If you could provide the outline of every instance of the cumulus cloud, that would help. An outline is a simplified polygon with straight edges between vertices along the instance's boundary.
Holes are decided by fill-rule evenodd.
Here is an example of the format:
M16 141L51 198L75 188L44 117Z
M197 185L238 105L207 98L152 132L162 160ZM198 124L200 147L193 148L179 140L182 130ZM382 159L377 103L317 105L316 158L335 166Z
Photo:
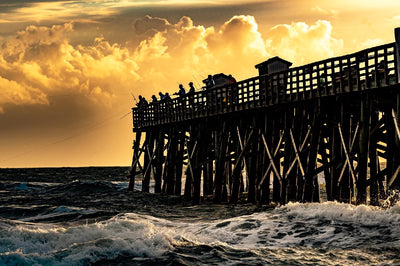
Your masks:
M188 82L194 79L200 80L208 74L222 72L235 74L241 78L245 78L255 74L254 64L268 56L264 41L258 30L256 20L251 16L236 16L223 24L219 30L212 27L207 28L201 25L197 25L188 17L183 17L175 24L163 23L161 30L140 43L135 52L135 57L138 61L139 68L138 73L147 73L152 75L141 75L140 86L147 86L151 88L164 89L178 86L175 82ZM147 17L142 21L137 21L135 25L147 25L147 29L155 29L155 25L160 25L160 19ZM160 88L160 84L165 84L166 88Z
M136 64L129 55L129 51L117 44L111 44L101 38L96 39L92 46L72 46L69 42L67 34L73 30L72 24L68 23L51 27L42 27L30 26L18 33L16 37L10 39L4 43L0 52L0 88L3 93L12 90L19 91L19 98L2 97L0 104L3 108L5 104L23 105L28 104L48 104L50 96L65 95L74 95L85 99L84 103L89 102L103 106L111 106L116 96L116 89L126 89L129 82L138 79L135 69L137 68Z
M136 33L140 35L142 34L151 32L150 34L152 35L160 31L163 31L172 25L165 19L161 18L153 18L147 14L144 18L136 20L133 26L134 29Z
M267 40L269 47L273 53L281 56L290 61L294 62L298 65L308 63L313 61L320 60L334 56L341 53L343 50L343 40L334 38L332 35L332 26L330 22L325 20L319 20L311 26L303 22L294 22L290 25L284 24L278 25L274 27L269 31Z
M4 112L2 105L10 103L15 104L48 104L48 100L45 94L39 90L29 86L23 86L17 82L8 80L0 76L0 113Z
M139 67L138 72L141 78L138 83L140 88L159 89L165 89L159 85L163 84L167 88L176 87L176 82L188 82L195 75L205 76L208 74L221 72L234 74L237 78L242 79L256 75L254 65L265 60L269 57L278 55L298 65L334 56L341 53L343 49L343 41L332 36L332 26L329 21L320 20L311 25L301 22L293 23L289 25L283 24L274 27L263 37L253 16L233 16L218 29L212 27L196 26L189 17L182 17L180 21L172 25L168 21L157 18L145 17L142 21L138 20L135 25L141 25L142 31L157 31L153 35L142 41L135 51L135 58Z
M161 91L170 93L176 91L179 83L186 84L192 80L199 88L202 79L209 74L220 73L233 74L238 81L257 75L255 65L273 56L278 55L298 65L303 63L327 58L340 51L343 42L334 38L332 27L328 21L318 21L311 25L299 22L288 25L278 25L263 35L254 17L241 15L233 17L218 27L208 27L196 24L190 17L183 17L174 24L162 18L144 17L136 21L132 33L127 39L141 38L129 43L113 43L100 35L88 44L77 44L80 40L74 39L82 33L76 24L69 23L47 27L29 26L15 35L4 40L0 47L0 123L3 128L0 139L7 140L8 152L12 152L18 144L24 150L21 140L31 143L44 143L46 139L58 139L54 136L63 136L61 140L68 140L71 132L77 137L88 131L92 134L70 143L59 144L63 147L48 156L50 162L57 152L71 152L70 157L78 160L95 156L92 151L102 149L103 156L109 161L109 155L124 150L124 158L129 157L130 121L118 119L134 105L130 92L148 97ZM92 125L105 125L105 121L110 124L101 129ZM22 136L11 141L17 135Z
M255 17L242 15L233 17L219 28L197 25L188 17L183 17L173 25L165 19L147 16L135 22L134 27L137 33L143 34L143 40L135 47L109 42L100 36L90 45L72 45L69 39L70 33L74 31L73 24L69 23L47 27L30 26L5 42L0 52L0 87L2 91L0 107L4 108L6 104L18 105L35 104L56 106L55 100L57 95L73 95L77 99L74 103L91 104L95 107L110 107L131 92L143 94L147 97L160 91L174 92L178 84L194 81L201 87L200 81L208 74L224 72L233 74L238 79L243 79L257 75L254 65L272 56L278 55L298 65L304 63L329 57L342 49L343 42L332 37L332 25L327 21L318 21L312 25L301 22L274 26L264 38L260 33Z

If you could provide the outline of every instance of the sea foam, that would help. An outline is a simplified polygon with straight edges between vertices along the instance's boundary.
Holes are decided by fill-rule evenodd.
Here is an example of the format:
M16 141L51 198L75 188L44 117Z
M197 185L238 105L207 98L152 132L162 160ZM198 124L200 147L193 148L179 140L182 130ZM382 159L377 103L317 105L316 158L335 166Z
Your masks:
M373 247L379 250L390 250L400 245L400 205L385 209L363 205L357 206L334 202L304 204L292 203L267 211L220 220L187 222L187 221L160 218L149 215L130 213L121 214L104 221L90 224L70 226L57 224L33 223L22 221L4 220L0 221L0 265L79 265L92 263L103 260L116 260L120 257L141 258L162 258L174 252L177 248L181 250L185 247L199 247L199 252L205 249L213 252L218 250L229 253L233 250L244 253L249 249L256 254L278 254L279 259L282 249L289 253L293 250L315 253L336 250L335 255L342 250L354 250L368 257L370 253L365 251ZM53 215L86 211L81 209L61 206L53 209ZM348 252L343 254L343 258L347 257Z
M193 235L198 242L218 245L222 244L241 249L246 248L285 248L295 246L337 248L364 248L369 246L380 247L390 247L394 244L400 246L400 206L397 205L389 209L382 209L375 207L362 205L358 206L334 202L304 204L298 203L290 203L269 212L263 212L207 223L201 223L187 228L185 233L190 240L189 233Z
M26 264L30 265L34 264L43 265L78 265L95 262L102 259L113 259L119 256L123 255L135 257L159 257L167 251L173 249L171 239L166 231L157 229L152 223L138 217L133 218L131 217L117 216L109 220L92 224L67 227L56 225L23 223L23 222L16 223L14 227L8 227L7 230L2 230L0 237L0 265L22 265Z

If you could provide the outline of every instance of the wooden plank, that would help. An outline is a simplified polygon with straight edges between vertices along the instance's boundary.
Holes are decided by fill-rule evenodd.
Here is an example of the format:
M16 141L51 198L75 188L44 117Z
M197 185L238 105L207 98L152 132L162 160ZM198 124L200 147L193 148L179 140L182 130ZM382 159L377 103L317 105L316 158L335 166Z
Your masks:
M237 203L237 201L239 197L240 179L239 181L240 175L240 170L241 170L240 166L243 162L243 156L250 146L251 145L249 145L253 135L253 130L251 130L248 137L243 145L240 145L241 149L239 156L236 159L236 161L232 171L232 178L233 182L232 191L230 199L230 203Z
M151 158L153 154L154 142L152 135L153 135L152 131L148 131L147 133L146 131L146 138L144 148L145 146L144 157L145 155L144 161L144 165L145 171L143 172L142 187L142 192L149 192L149 188L151 173L151 171L149 171L152 167L152 158Z
M183 164L183 156L185 147L184 143L185 139L186 131L182 125L177 133L178 148L177 150L175 167L175 171L176 175L175 180L176 184L175 185L175 195L181 195L182 188L182 184Z
M139 131L135 133L136 138L133 146L134 151L133 154L133 158L130 172L129 176L129 180L128 191L133 191L135 182L136 170L137 162L138 164L140 156L142 152L142 151L139 152L140 145L140 141L142 133L143 132Z
M187 200L188 198L188 200L192 198L192 193L193 175L193 169L191 161L193 157L195 151L197 147L197 140L195 140L192 150L190 150L191 148L189 144L188 145L188 140L185 139L185 143L187 154L188 160L187 158L188 164L186 174L186 179L184 195Z
M227 122L224 120L221 126L221 129L219 133L215 137L216 144L215 147L215 166L215 181L214 202L219 204L222 200L223 187L224 181L223 183L223 178L225 178L224 174L225 158L226 154L225 154L228 142L227 131Z
M155 153L150 150L149 145L146 145L146 148L148 152L146 152L147 158L148 156L148 161L146 165L146 168L143 174L144 177L142 181L142 192L149 192L150 175L149 175L152 171L154 175L154 171L152 163L155 157Z
M236 128L238 139L240 146L241 150L245 149L244 148L243 142L242 139L238 125ZM243 163L243 170L245 171L246 175L246 183L248 183L248 174L246 160L244 160Z
M370 117L370 113L369 111L371 107L369 103L368 95L363 95L360 100L361 100L360 113L360 130L359 139L358 168L359 168L358 173L357 184L356 182L357 188L357 204L367 204L367 187L366 185L368 169L369 140Z
M176 177L176 168L175 168L177 153L178 142L177 135L177 128L173 127L172 127L170 128L169 129L169 142L168 140L169 145L167 150L167 154L166 161L164 169L165 175L164 174L165 180L164 193L169 194L167 195L172 195L175 193Z
M274 153L274 156L272 156L267 144L264 134L262 132L261 136L269 161L270 161L269 164L268 168L272 167L273 171L275 175L278 179L281 184L282 182L282 178L275 164L274 159L275 156L279 149L280 144L283 138L283 134L282 134L276 150ZM265 175L264 175L260 183L260 187L262 185L265 179ZM268 170L264 173L267 174Z
M395 131L398 138L399 140L400 138L400 130L399 128L397 116L393 108L392 111L392 116L395 128L396 131Z
M204 133L206 126L207 128L206 123L205 121L201 121L201 122L197 124L195 128L193 128L197 131L192 133L196 136L196 140L198 144L198 148L194 150L192 161L192 165L193 169L192 173L193 183L192 181L193 187L192 204L199 204L201 201L201 166L204 155L204 147L206 147L206 143L205 145L204 140L203 131Z
M311 135L310 142L310 147L306 155L306 169L304 185L301 198L303 202L320 202L320 197L318 179L316 178L315 169L317 165L317 160L319 147L321 140L320 135L321 129L321 116L320 112L322 107L321 108L320 100L317 100L314 104L314 108L309 108L310 115L312 118L311 126L309 131ZM302 145L302 150L305 145Z
M356 184L357 183L352 162L351 162L343 136L343 135L340 123L338 124L338 128L341 140L342 145L346 158L346 162L350 169L351 176L353 180L354 184ZM341 180L341 176L342 178L343 174L342 172L341 174L338 181L338 186ZM342 167L345 168L345 167L346 166Z
M248 137L249 139L250 145L249 150L250 148L250 154L249 152L244 160L248 160L248 167L249 165L248 172L248 178L249 180L247 194L247 202L251 203L255 203L256 201L256 190L257 170L257 157L259 153L258 150L259 137L258 132L259 131L254 128L258 128L257 117L253 117L250 134L253 132L253 134L252 138Z
M155 175L154 173L155 186L154 191L155 189L155 193L161 193L162 191L162 177L164 158L164 131L160 128L158 134L158 139L156 145L156 149L154 153L156 157L155 162Z
M378 207L379 201L379 190L378 181L372 182L370 180L376 179L378 174L379 160L377 153L378 144L377 141L377 134L373 134L373 130L371 130L370 139L369 158L370 164L369 168L370 176L367 181L366 186L370 186L369 195L370 193L370 204ZM379 115L375 110L374 105L371 111L371 128L376 126L381 122L378 121Z
M303 168L301 160L300 161L299 151L296 146L296 143L293 136L292 130L290 128L289 132L291 140L295 155L295 159L294 159L284 177L286 179L290 173L292 169L296 162L297 160L302 176L303 179L305 175L305 173L304 168ZM309 132L307 135L307 139L309 134ZM310 127L309 130L307 131L310 131ZM300 151L301 153L301 150Z

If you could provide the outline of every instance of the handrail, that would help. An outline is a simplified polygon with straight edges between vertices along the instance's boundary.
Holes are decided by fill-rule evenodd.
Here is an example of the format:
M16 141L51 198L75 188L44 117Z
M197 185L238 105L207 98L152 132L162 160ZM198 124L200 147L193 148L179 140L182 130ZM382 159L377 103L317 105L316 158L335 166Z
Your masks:
M164 102L150 103L146 108L132 108L134 128L139 128L183 121L195 118L211 116L222 114L292 102L307 100L319 97L333 96L346 93L379 88L398 83L395 43L389 43L350 54L327 59L275 73L253 77L236 83L223 85L210 89L189 94Z

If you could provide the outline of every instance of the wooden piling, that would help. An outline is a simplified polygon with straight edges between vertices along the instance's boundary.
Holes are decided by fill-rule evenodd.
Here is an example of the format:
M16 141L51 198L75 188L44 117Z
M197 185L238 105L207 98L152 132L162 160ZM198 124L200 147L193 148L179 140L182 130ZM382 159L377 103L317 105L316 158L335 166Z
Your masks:
M370 120L370 111L371 107L370 102L368 95L361 95L360 126L359 146L358 163L358 168L357 191L357 204L367 204L367 182L368 166L369 144Z
M149 192L149 189L151 174L153 171L153 167L152 162L154 158L153 156L154 150L154 140L153 135L155 134L151 131L150 131L146 133L146 139L145 141L146 145L144 145L144 164L143 166L144 170L142 182L142 192Z
M128 191L132 191L134 190L135 180L136 174L138 174L137 169L138 164L140 163L139 161L141 152L139 151L140 147L140 142L142 133L141 131L137 131L135 135L136 135L136 138L133 145L133 156L132 163L129 175L129 180Z
M155 187L154 189L155 193L161 193L162 189L162 176L163 172L164 154L164 141L165 135L162 128L161 128L159 129L158 130L158 136L156 144L156 148L154 152L155 154L155 159L153 160L154 164L155 173L154 174Z

